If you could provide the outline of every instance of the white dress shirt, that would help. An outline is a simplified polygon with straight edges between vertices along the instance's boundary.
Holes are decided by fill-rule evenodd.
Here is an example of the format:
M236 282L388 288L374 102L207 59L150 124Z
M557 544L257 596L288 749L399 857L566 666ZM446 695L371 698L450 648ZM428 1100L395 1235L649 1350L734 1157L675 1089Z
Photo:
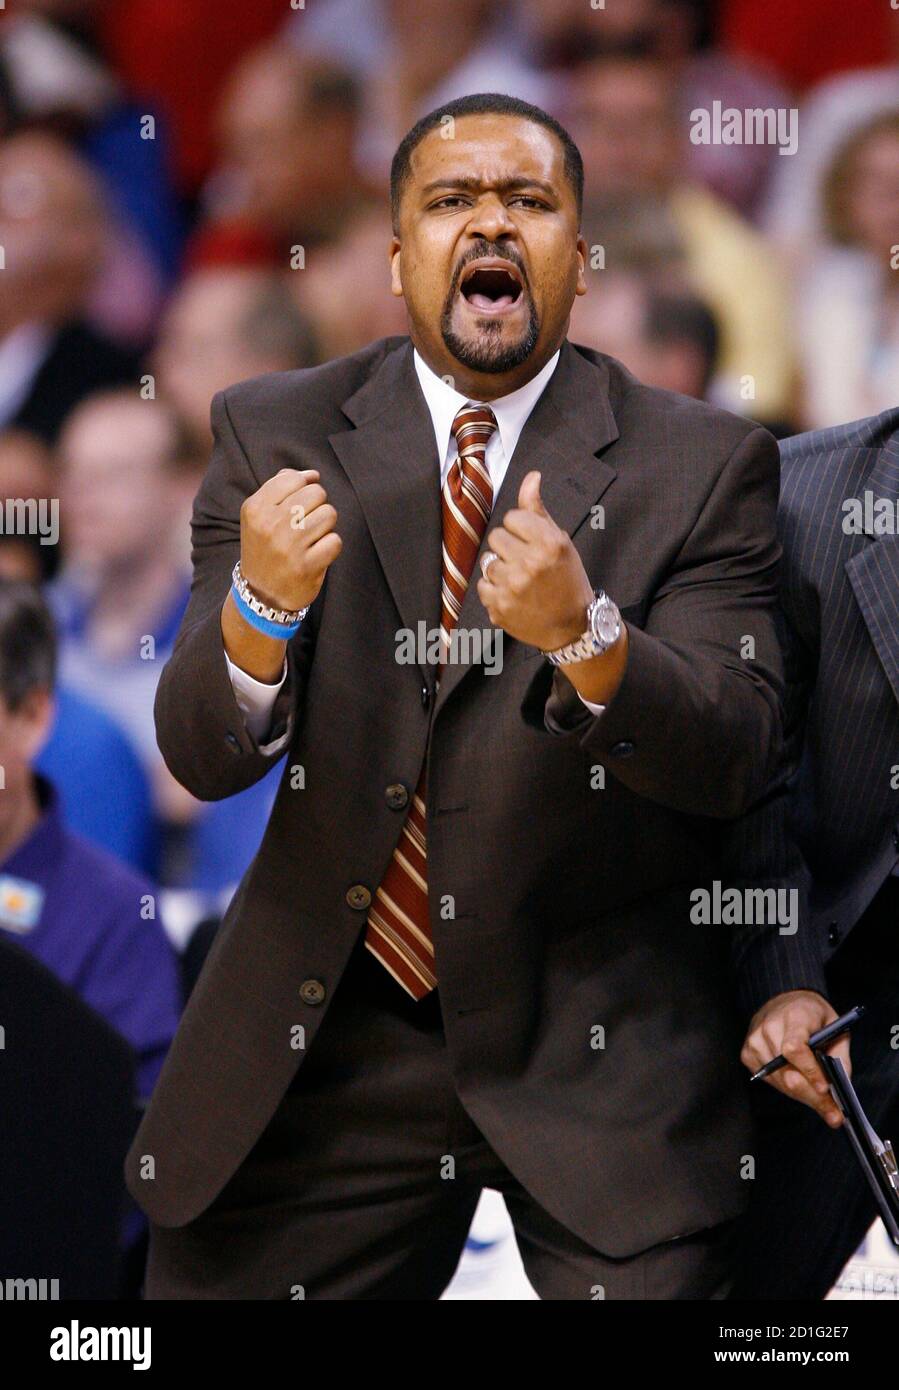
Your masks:
M497 428L489 439L485 453L485 460L493 487L493 497L497 497L510 460L525 424L554 371L560 354L558 350L536 376L515 391L488 403L497 421ZM432 371L415 349L413 355L415 369L433 422L440 465L440 482L441 490L458 452L452 432L452 423L460 409L469 403L469 398L459 393ZM270 726L272 709L287 672L286 657L280 680L275 685L260 682L235 665L225 652L225 657L236 700L244 716L247 729L259 741ZM259 742L260 750L266 754L278 752L287 745L290 735L290 730L279 739L267 744ZM581 699L594 714L601 714L606 706Z

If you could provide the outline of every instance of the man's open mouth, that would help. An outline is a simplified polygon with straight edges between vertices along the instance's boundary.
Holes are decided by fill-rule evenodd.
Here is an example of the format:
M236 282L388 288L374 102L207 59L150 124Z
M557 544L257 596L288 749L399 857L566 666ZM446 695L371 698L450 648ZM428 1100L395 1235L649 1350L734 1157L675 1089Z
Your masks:
M523 285L521 274L515 265L506 261L495 259L481 259L470 263L463 274L460 286L461 294L473 307L486 312L495 312L512 307L522 297Z

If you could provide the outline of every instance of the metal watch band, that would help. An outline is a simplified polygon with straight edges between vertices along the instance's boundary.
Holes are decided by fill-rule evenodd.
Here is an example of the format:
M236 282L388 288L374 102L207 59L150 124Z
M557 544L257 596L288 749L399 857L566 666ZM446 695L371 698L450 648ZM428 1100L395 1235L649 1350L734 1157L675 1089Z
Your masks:
M602 589L596 591L593 598L587 608L587 628L581 636L563 647L549 651L542 651L542 655L554 666L571 664L586 660L607 650L614 642L601 642L596 636L593 629L593 611L598 604L605 602L618 611L616 607ZM620 632L620 613L618 631Z
M553 651L542 653L552 665L570 664L585 660L597 654L601 649L593 637L592 632L587 632L574 642Z
M240 562L238 559L232 572L232 581L241 599L254 613L268 622L285 627L293 627L301 621L309 610L308 606L298 610L278 610L266 605L254 595L240 569Z

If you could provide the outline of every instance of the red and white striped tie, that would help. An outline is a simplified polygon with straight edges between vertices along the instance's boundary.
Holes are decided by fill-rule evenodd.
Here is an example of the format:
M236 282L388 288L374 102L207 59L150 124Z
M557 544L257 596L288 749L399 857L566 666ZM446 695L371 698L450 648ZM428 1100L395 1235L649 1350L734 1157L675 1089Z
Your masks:
M400 839L370 909L364 945L414 999L423 999L436 985L435 956L429 921L426 850L426 784L424 763ZM485 460L486 445L497 426L492 410L485 405L467 405L458 412L451 428L459 449L442 490L442 522L443 528L440 672L444 667L455 625L493 505L493 490Z

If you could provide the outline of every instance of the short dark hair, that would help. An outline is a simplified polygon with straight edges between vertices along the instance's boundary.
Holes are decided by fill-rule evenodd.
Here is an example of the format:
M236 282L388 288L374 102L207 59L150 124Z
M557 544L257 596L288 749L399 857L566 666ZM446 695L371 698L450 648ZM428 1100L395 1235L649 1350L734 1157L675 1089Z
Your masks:
M0 693L10 711L15 711L31 691L40 688L52 691L55 685L57 661L57 640L55 624L50 608L37 587L23 580L0 577Z
M252 348L264 354L270 354L292 368L316 366L323 360L316 330L311 320L299 308L291 295L286 294L282 277L273 273L259 288L252 298L241 325L241 338Z
M495 114L519 117L540 125L552 132L563 147L565 173L574 191L579 224L582 215L584 175L581 153L566 129L553 117L540 108L513 96L495 93L480 93L455 99L423 116L404 137L393 156L390 178L391 215L394 233L398 230L401 198L411 171L411 155L426 134L439 126L446 117L459 118L470 115Z
M362 102L362 90L358 80L351 70L339 63L324 59L314 59L304 63L305 89L303 93L303 114L313 116L329 114L333 112L347 114L354 118L358 116Z
M688 290L680 291L651 288L648 295L644 328L647 341L659 344L688 343L699 352L704 366L703 387L707 388L716 368L720 344L720 331L714 313L700 297Z

